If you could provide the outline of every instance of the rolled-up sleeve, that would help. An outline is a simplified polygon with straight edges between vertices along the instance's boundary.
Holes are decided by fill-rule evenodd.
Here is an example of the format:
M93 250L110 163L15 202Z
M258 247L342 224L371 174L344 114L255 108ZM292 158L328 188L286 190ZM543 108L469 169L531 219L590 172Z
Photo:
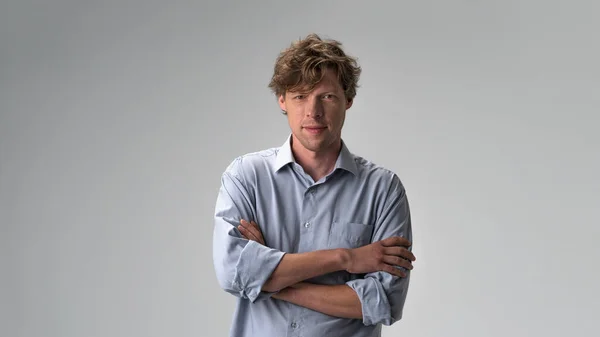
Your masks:
M357 293L361 303L363 315L363 324L368 325L382 324L391 325L402 318L410 280L410 271L404 268L396 267L406 272L406 277L401 278L385 272L377 272L366 274L364 278L352 280L345 283ZM394 174L383 210L380 214L372 240L374 242L393 236L401 236L413 241L409 206L405 191L398 177ZM407 249L412 251L412 246Z
M253 241L243 238L237 227L241 219L249 220L255 220L255 213L252 196L235 172L231 172L232 166L222 176L221 183L215 209L213 240L213 261L217 279L221 287L226 291L238 297L249 299L252 302L269 297L272 293L263 292L262 287L279 263L284 253L275 249L270 248Z

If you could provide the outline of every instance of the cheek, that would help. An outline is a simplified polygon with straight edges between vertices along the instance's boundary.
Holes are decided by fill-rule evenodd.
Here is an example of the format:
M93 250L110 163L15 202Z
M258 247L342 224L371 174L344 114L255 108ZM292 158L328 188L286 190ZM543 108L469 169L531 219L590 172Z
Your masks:
M288 119L288 122L291 127L298 127L298 125L300 125L301 120L296 113L294 113L290 111L288 111L287 115Z
M332 121L335 125L341 126L344 122L345 117L345 113L343 111L337 113L333 116Z

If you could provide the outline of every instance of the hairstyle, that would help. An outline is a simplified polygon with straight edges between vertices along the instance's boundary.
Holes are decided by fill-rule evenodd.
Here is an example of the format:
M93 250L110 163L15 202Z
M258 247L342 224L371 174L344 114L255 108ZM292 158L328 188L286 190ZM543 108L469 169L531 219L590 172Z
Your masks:
M361 69L355 58L348 55L342 50L342 44L338 41L330 39L322 39L316 34L312 33L305 38L291 43L290 47L282 51L277 58L274 68L274 73L268 86L276 96L285 95L286 91L292 91L309 92L322 80L324 69L330 69L335 71L345 93L346 99L351 100L355 98Z

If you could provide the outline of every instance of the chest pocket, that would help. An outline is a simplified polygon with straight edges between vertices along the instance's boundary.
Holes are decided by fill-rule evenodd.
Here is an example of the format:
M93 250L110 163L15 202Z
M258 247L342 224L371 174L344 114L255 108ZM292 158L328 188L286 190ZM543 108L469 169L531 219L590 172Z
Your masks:
M373 230L373 226L354 222L348 222L336 221L332 223L328 241L328 247L332 249L335 248L357 248L371 243L370 241Z

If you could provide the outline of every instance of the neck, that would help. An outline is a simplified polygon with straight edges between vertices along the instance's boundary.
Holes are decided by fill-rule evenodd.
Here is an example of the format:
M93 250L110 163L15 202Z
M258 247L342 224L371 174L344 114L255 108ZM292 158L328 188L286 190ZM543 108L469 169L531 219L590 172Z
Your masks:
M305 148L292 138L292 142L291 146L293 155L296 161L304 170L308 174L312 177L315 182L319 180L331 172L334 168L341 149L342 140L339 140L326 150L317 152L311 151Z

